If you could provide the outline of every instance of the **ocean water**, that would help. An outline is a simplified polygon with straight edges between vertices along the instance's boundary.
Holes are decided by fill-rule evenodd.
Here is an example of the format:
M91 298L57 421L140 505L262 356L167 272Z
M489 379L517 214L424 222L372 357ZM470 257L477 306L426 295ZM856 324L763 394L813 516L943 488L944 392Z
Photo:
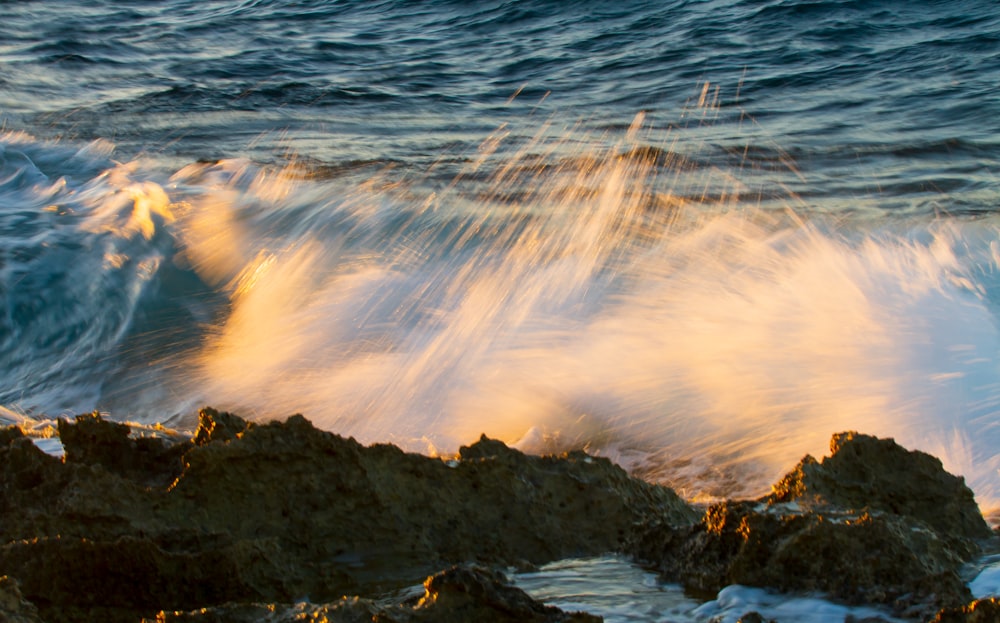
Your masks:
M0 406L37 420L99 409L120 420L190 429L203 404L266 420L301 412L323 429L433 454L449 454L484 433L536 453L584 447L697 500L761 494L805 453L823 456L833 433L854 428L940 456L946 468L965 477L988 516L1000 511L1000 10L988 0L734 0L601 3L406 1L357 2L176 0L127 3L38 0L0 3Z

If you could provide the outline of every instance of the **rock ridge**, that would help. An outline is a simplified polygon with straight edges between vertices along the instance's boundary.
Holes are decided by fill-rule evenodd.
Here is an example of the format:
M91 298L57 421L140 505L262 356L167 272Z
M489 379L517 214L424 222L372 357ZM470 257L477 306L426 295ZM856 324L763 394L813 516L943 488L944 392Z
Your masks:
M633 478L608 460L577 451L558 456L528 456L484 435L450 461L407 453L389 444L366 445L317 429L300 414L281 422L252 423L232 414L204 408L192 438L181 441L138 435L129 427L89 413L57 424L65 457L45 455L18 427L0 428L0 619L31 623L260 621L264 612L272 623L297 620L415 622L430 621L588 621L600 619L544 606L511 586L497 568L526 568L563 558L622 551L707 599L729 584L743 584L793 592L821 592L848 604L883 604L899 617L917 621L985 621L996 612L996 600L974 600L958 574L964 564L997 543L962 478L946 473L936 458L883 439L848 431L833 436L829 458L805 457L760 500L724 501L698 512L669 489ZM422 597L396 603L343 595L384 596L426 579Z
M997 545L964 480L945 472L939 460L922 452L906 450L890 439L881 439L849 431L832 436L831 456L819 461L808 455L761 500L723 502L709 506L698 524L683 526L652 522L629 549L633 556L654 566L664 578L684 584L690 591L711 595L727 585L742 584L798 592L822 592L848 604L880 604L891 608L898 617L926 621L942 609L961 607L973 600L958 571L985 548Z
M58 424L66 452L64 460L44 454L15 428L0 432L0 571L18 579L24 597L35 604L45 621L129 621L161 611L189 610L235 602L325 602L349 594L375 594L415 583L433 572L457 563L528 567L553 560L620 550L650 515L681 524L694 522L698 515L670 489L637 480L606 459L574 453L559 457L527 456L485 436L452 462L404 452L393 445L366 446L316 428L300 414L281 422L254 424L231 414L204 409L192 440L182 443L130 436L128 427L88 414Z

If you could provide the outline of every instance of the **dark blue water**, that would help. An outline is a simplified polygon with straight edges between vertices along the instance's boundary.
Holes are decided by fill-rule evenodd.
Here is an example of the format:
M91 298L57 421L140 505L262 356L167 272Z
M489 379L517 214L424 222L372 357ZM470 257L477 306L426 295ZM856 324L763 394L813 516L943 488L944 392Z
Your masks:
M328 429L432 452L449 452L484 431L531 450L583 447L612 456L647 476L670 482L692 497L758 493L806 452L822 454L830 434L852 427L934 452L973 484L985 508L1000 501L1000 334L997 323L1000 306L1000 10L989 1L876 1L542 2L0 2L0 404L40 417L102 409L119 418L186 426L204 403L267 419L301 412Z
M126 156L142 153L196 159L251 156L269 161L285 150L335 165L358 160L398 160L418 167L477 145L500 124L553 115L593 132L616 132L641 110L655 127L702 125L681 117L697 101L703 84L714 107L707 147L712 156L753 145L747 165L768 167L781 151L810 179L793 189L826 200L851 197L876 208L888 196L894 209L933 209L934 197L953 196L965 211L993 211L988 197L1000 128L1000 100L995 87L1000 66L1000 15L992 2L723 2L585 3L570 7L551 2L244 2L89 3L49 2L4 3L0 25L3 59L0 105L10 127L72 140L108 139Z

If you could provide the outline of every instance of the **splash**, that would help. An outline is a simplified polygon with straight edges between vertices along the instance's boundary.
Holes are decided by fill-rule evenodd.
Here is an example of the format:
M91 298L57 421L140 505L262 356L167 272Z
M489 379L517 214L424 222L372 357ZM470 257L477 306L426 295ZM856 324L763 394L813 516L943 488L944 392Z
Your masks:
M0 133L0 312L0 366L5 380L0 385L0 404L53 413L91 410L100 393L101 375L109 373L109 354L119 348L131 329L138 308L161 265L166 234L157 235L172 219L167 194L155 182L134 180L138 165L120 165L109 158L113 147L100 141L77 147L41 142L24 133Z
M360 181L316 177L295 167L278 172L236 162L191 166L174 176L169 187L187 203L178 220L186 260L206 280L227 290L231 308L184 371L184 394L264 418L303 412L320 426L370 442L390 440L414 451L449 453L483 433L537 452L580 447L611 456L650 478L670 483L691 497L756 495L807 452L822 456L831 434L848 428L888 437L943 457L947 468L967 476L985 507L1000 501L997 448L997 224L991 220L855 218L761 205L759 192L742 183L740 164L698 162L676 136L652 135L640 115L620 142L547 126L529 139L501 127L454 175L405 180L390 176Z

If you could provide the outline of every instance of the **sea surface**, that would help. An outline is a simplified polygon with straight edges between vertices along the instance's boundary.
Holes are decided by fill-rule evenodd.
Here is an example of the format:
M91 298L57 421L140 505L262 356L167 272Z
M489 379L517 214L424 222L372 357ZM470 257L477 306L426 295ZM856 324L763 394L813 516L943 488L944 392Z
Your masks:
M986 515L1000 515L1000 11L993 0L672 0L655 2L174 0L133 2L0 0L0 406L36 420L99 410L117 419L190 430L202 405L264 420L301 413L323 429L443 456L486 433L534 453L585 447L696 500L760 495L806 453L823 456L833 433L856 429L935 454L950 471L964 475Z

